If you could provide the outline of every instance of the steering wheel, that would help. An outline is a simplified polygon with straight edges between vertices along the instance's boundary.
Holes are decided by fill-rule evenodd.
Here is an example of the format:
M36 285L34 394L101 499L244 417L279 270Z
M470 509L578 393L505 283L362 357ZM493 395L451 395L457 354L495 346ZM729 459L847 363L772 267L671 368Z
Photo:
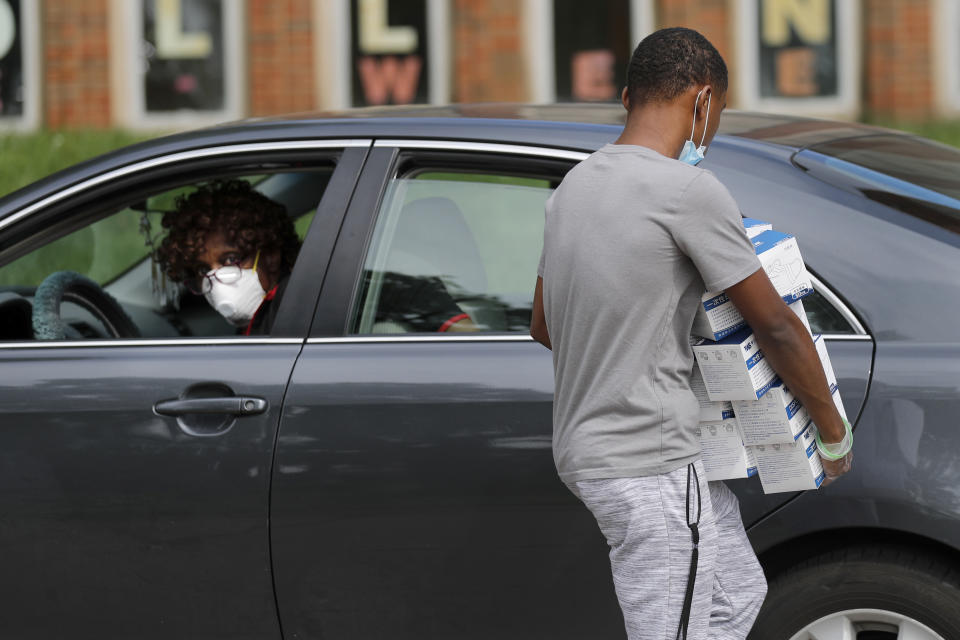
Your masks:
M80 274L72 271L58 271L48 275L37 288L33 299L32 325L34 336L37 340L65 340L68 326L61 317L60 308L63 301L74 303L89 311L105 328L111 338L134 338L140 336L138 328L114 297L107 293L99 284Z

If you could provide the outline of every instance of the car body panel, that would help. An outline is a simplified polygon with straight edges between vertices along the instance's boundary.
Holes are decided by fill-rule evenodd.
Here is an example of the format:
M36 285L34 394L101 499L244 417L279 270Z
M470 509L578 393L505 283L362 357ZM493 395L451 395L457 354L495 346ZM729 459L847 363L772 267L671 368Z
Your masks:
M423 637L524 638L533 633L553 638L618 637L623 631L609 576L605 545L592 517L556 477L551 451L552 363L549 352L531 341L425 341L382 342L357 340L308 343L292 377L278 447L271 513L277 592L284 632L302 638Z
M267 503L274 440L284 389L301 344L155 346L52 346L0 349L0 369L12 373L0 379L0 432L3 436L0 507L6 518L0 532L7 576L14 580L3 590L4 614L0 619L0 636L22 638L61 637L68 628L74 637L101 637L106 633L120 637L278 638L269 558ZM153 403L182 395L192 384L223 383L237 394L265 398L269 409L263 414L237 418L227 432L202 438L186 434L175 419L154 414Z
M919 345L907 342L893 343L878 339L876 362L869 398L855 432L854 462L852 471L839 482L819 492L804 494L785 508L768 516L751 531L751 538L759 552L787 546L793 539L827 531L840 532L847 528L895 532L929 540L946 549L960 550L960 491L957 481L960 471L956 442L958 421L956 396L960 381L957 363L960 353L956 345Z

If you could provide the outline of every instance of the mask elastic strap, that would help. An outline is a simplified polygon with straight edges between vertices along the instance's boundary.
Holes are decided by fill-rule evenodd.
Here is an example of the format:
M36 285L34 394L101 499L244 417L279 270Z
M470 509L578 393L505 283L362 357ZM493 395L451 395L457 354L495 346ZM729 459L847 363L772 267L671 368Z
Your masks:
M712 99L712 91L711 94L708 94L708 105L704 129L699 147L703 147L703 143L705 139L706 131L709 121L710 110ZM695 113L694 118L695 120Z
M696 116L697 104L702 93L704 89L701 89L698 93L695 99L695 105L693 117L692 122L691 133L689 138L692 142L695 130Z
M256 272L260 253L259 249L256 254L254 263L252 267L252 271Z

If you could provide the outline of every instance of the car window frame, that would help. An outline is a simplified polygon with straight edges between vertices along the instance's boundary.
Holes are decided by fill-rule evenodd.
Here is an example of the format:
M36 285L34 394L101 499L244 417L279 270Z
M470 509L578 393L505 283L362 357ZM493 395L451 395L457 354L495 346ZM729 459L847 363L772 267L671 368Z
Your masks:
M320 288L316 274L326 272L334 244L359 176L373 142L370 138L316 139L215 145L185 150L175 150L163 155L122 165L78 181L68 186L42 193L29 204L0 218L0 254L16 257L46 243L49 236L42 231L54 220L60 222L57 233L63 229L63 218L72 216L81 221L97 218L94 208L102 210L130 200L130 196L118 197L131 189L147 189L148 185L183 184L182 177L228 172L254 165L316 163L332 158L335 167L305 238L277 316L277 323L269 336L147 338L46 341L0 341L0 349L76 347L154 346L169 345L278 344L302 343L308 334Z
M515 341L527 342L533 339L526 333L422 333L367 335L350 335L348 331L364 263L374 232L376 220L391 182L397 177L405 153L456 152L487 154L502 154L516 158L545 158L576 163L586 158L590 153L577 150L516 144L427 139L377 139L370 150L370 154L356 185L356 194L350 203L321 292L307 344L427 342L450 341L494 342ZM858 316L846 302L820 278L810 273L814 288L849 324L854 333L824 334L824 339L832 341L873 341L872 337ZM495 174L498 167L490 167Z
M481 174L485 165L494 173L503 172L503 166L492 162L497 159L526 164L541 162L558 162L569 163L567 170L588 156L587 152L529 145L449 140L403 139L377 139L374 144L357 186L357 194L351 202L320 298L308 341L363 342L439 341L500 341L531 340L527 333L460 333L365 335L349 335L350 316L361 279L364 262L373 236L376 220L389 186L410 160L438 154L461 158L460 168L468 167ZM531 284L536 276L531 273Z

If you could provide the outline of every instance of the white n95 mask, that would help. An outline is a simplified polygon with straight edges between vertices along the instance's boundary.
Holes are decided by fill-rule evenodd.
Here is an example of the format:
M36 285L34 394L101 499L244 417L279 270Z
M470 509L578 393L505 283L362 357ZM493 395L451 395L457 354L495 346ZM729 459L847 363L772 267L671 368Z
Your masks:
M682 162L695 166L704 159L706 148L703 144L709 122L710 109L712 100L712 91L708 96L708 103L705 124L699 147L694 143L693 138L696 120L696 110L699 98L703 91L703 89L696 95L693 122L690 137L685 143L678 159Z
M209 271L206 275L204 297L213 308L231 323L242 326L251 320L265 297L266 293L262 286L256 270L259 252L252 268L244 269L237 266L231 266Z

